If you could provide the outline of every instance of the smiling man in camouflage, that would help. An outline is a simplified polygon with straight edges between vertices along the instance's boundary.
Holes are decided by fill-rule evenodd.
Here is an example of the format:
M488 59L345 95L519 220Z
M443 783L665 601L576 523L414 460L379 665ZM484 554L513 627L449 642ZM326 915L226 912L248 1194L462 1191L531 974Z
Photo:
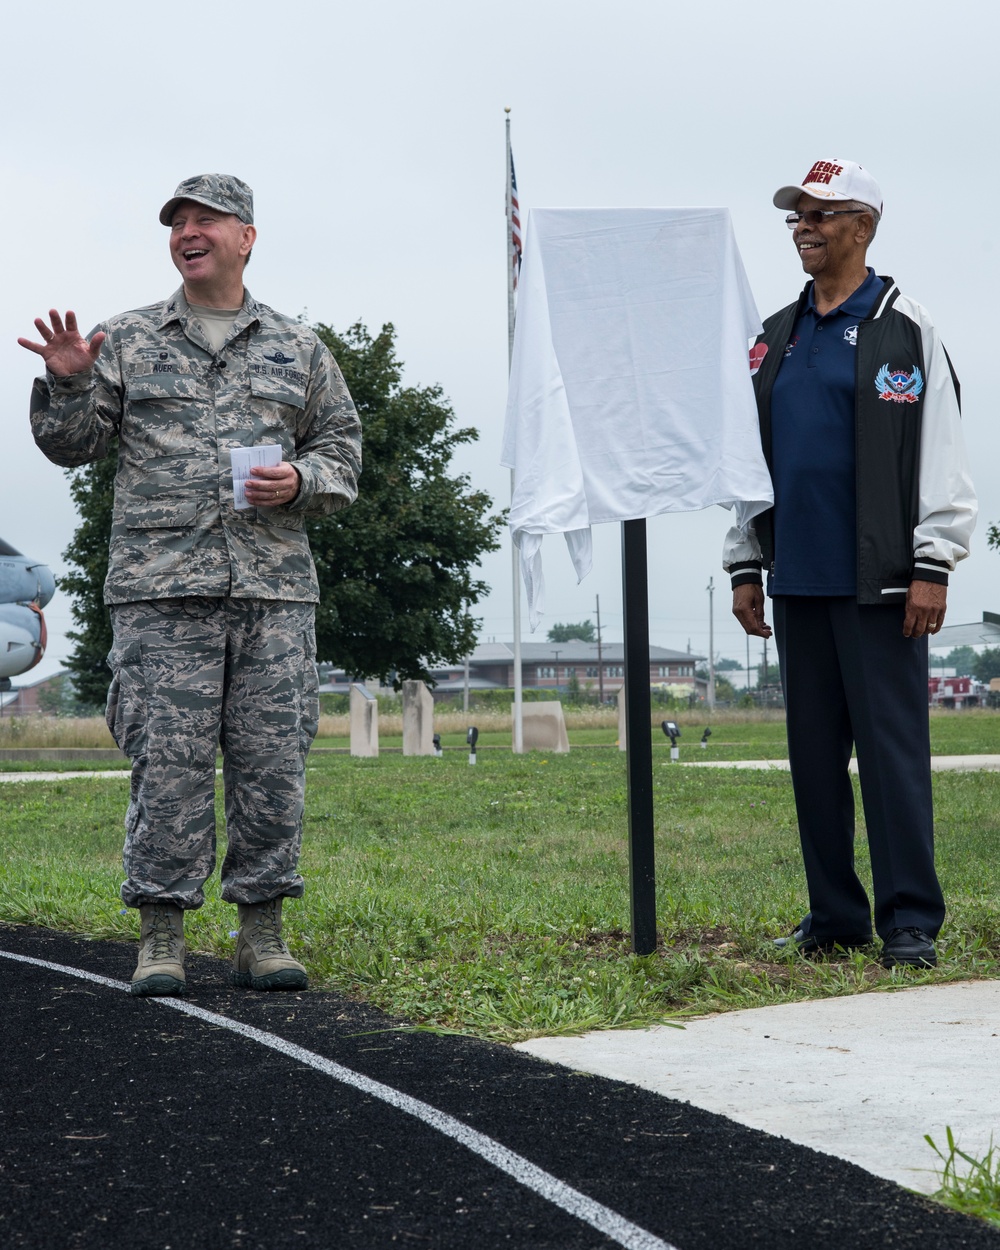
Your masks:
M114 627L107 723L132 764L131 798L126 817L122 901L141 912L141 940L132 992L150 996L185 992L183 911L199 907L215 860L214 794L216 746L222 747L228 848L222 868L222 897L240 908L234 983L260 990L305 989L306 971L290 954L281 934L281 900L304 893L299 871L306 756L319 720L313 619L319 589L304 527L306 516L328 514L353 502L360 470L360 427L354 406L330 352L310 330L253 299L242 282L255 237L252 190L236 177L210 173L185 180L159 213L170 230L170 255L184 282L168 300L109 319L85 340L71 311L34 322L44 342L18 341L45 361L46 374L35 381L30 412L35 441L51 462L71 468L104 457L118 439L114 510L105 594ZM242 511L234 506L231 451L259 444L278 444L281 464L252 470Z

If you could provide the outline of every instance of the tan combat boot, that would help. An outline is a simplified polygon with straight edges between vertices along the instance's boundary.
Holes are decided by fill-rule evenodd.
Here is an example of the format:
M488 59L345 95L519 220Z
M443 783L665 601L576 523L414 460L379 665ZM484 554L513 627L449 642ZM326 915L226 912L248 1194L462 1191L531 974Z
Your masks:
M183 920L183 910L172 902L155 902L140 905L141 928L138 964L131 983L131 994L144 996L182 995L185 991Z
M232 973L233 985L261 991L280 990L302 990L307 988L307 974L303 966L293 958L281 936L281 914L283 901L280 897L269 901L250 905L238 904L238 911L240 924Z

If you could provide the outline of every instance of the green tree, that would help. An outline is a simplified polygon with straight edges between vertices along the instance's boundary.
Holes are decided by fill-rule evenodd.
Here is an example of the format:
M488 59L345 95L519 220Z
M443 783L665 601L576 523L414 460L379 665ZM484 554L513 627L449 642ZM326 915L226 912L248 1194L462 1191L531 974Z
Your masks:
M990 526L987 532L987 540L988 546L996 550L1000 550L1000 524Z
M733 659L722 657L715 662L715 668L716 672L735 671L743 668L743 664Z
M736 698L736 690L731 681L719 676L719 670L715 670L715 699L724 702L733 702ZM698 677L704 677L705 681L709 680L709 669L697 669L694 675Z
M738 694L732 683L725 678L716 676L715 683L715 697L717 701L732 703L738 698Z
M727 669L722 670L719 664L716 664L714 677L715 685L715 699L722 701L730 701L736 698L736 692L731 682L720 673L731 670ZM707 664L696 667L695 675L706 682L710 679Z
M71 615L79 628L67 632L75 646L65 665L71 674L77 700L83 709L92 711L105 705L111 674L105 660L112 643L110 615L103 601L103 586L107 571L117 450L116 444L105 459L68 471L70 494L80 517L79 524L63 556L70 570L59 579L59 587L71 596Z
M994 678L1000 677L1000 647L985 649L976 656L971 675L981 682L988 683Z
M342 335L324 324L315 328L337 359L362 419L364 467L357 502L334 516L308 523L321 589L321 601L316 615L319 658L332 661L352 675L399 682L409 678L429 679L428 667L458 661L474 647L477 623L468 610L489 590L472 572L484 553L497 549L504 516L490 513L494 502L485 492L472 490L467 475L450 473L455 448L479 438L476 429L454 427L455 418L439 386L403 387L393 325L387 323L374 338L360 321Z
M933 666L954 668L957 675L973 675L977 658L976 653L971 646L966 645L955 648L943 658L934 657Z
M589 619L583 622L575 624L570 623L566 624L556 623L548 631L548 641L556 643L561 643L576 640L587 642L596 642L595 627Z
M66 717L85 715L94 709L90 706L82 705L78 699L72 677L68 672L55 675L43 684L38 693L38 704L42 713L47 716Z

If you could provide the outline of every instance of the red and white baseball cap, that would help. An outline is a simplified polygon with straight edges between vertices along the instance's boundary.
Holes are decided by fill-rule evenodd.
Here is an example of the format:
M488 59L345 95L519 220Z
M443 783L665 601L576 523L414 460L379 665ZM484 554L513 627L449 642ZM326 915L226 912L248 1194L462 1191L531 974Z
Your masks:
M781 187L773 196L773 204L780 209L796 210L800 196L804 193L816 198L834 201L856 201L873 207L881 214L883 210L882 194L876 181L861 165L848 160L832 159L814 162L801 184Z

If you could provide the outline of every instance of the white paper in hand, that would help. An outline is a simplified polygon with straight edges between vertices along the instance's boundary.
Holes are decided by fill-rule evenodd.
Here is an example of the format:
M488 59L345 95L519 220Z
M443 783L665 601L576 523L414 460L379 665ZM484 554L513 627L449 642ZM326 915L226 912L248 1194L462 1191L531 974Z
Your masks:
M245 487L253 467L275 467L282 463L282 450L279 444L262 444L249 447L234 447L231 452L234 498L234 507L238 510L245 510L254 506L246 500Z

